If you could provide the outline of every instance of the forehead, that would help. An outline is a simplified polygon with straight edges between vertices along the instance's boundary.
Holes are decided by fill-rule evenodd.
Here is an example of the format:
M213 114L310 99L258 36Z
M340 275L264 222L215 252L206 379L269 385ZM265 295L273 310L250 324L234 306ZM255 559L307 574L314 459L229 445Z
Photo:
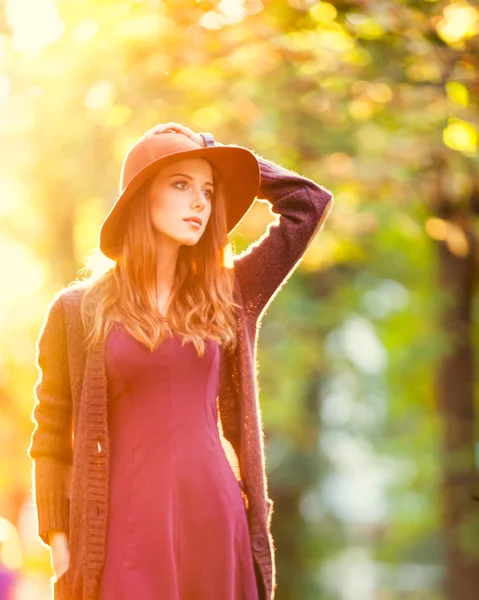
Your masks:
M186 159L179 160L168 165L162 169L160 173L164 176L168 176L175 173L184 173L192 175L200 175L206 177L211 177L213 174L211 165L206 159L200 158L188 158Z

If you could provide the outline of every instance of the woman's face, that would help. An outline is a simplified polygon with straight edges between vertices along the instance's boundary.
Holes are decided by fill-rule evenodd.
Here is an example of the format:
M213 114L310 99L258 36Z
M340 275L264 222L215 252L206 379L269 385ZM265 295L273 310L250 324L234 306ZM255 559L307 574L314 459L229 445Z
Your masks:
M150 189L150 214L156 237L160 239L168 238L180 245L195 245L199 240L204 232L212 211L213 183L213 172L209 162L201 158L190 158L177 161L163 168L153 179ZM200 227L184 220L191 217L199 217L201 221Z

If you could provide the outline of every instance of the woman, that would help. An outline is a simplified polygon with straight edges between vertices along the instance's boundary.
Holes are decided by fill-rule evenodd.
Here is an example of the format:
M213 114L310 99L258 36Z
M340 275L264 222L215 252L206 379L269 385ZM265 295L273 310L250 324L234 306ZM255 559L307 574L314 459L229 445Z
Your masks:
M239 146L215 144L212 134L198 134L180 124L169 123L152 128L129 150L121 170L120 195L100 229L100 250L115 263L105 273L62 289L51 302L38 342L35 423L29 453L35 464L35 492L40 538L50 547L55 575L54 598L80 600L147 599L190 600L273 600L275 588L274 546L270 531L272 502L268 496L257 385L256 342L261 317L276 292L292 273L331 210L333 196L328 190ZM242 254L233 258L228 239L257 196L268 200L281 219Z

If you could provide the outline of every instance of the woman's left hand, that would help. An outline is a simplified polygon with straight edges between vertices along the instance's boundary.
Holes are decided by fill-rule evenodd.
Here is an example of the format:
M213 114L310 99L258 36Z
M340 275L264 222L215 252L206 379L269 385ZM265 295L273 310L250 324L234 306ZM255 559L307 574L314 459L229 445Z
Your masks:
M200 146L205 147L205 143L203 139L200 135L189 128L185 126L178 123L172 122L162 124L155 127L155 131L170 131L183 134L187 136Z

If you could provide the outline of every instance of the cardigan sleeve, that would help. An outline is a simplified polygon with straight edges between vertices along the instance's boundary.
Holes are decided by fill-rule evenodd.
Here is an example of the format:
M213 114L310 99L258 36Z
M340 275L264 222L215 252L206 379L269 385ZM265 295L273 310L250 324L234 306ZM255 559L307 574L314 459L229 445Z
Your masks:
M261 180L257 198L269 201L272 212L279 216L279 220L270 224L261 238L249 245L243 253L233 258L236 278L238 278L243 300L248 312L258 317L279 289L293 273L311 243L322 227L333 206L333 195L331 191L309 179L274 163L254 153L260 166Z
M36 364L38 375L34 388L35 403L32 414L32 419L35 425L27 453L34 462L33 480L34 498L37 512L39 536L44 543L49 545L48 533L52 528L69 532L69 515L70 499L68 493L68 477L73 458L72 437L72 405L68 366L66 330L64 308L62 297L58 293L50 304L37 341Z

